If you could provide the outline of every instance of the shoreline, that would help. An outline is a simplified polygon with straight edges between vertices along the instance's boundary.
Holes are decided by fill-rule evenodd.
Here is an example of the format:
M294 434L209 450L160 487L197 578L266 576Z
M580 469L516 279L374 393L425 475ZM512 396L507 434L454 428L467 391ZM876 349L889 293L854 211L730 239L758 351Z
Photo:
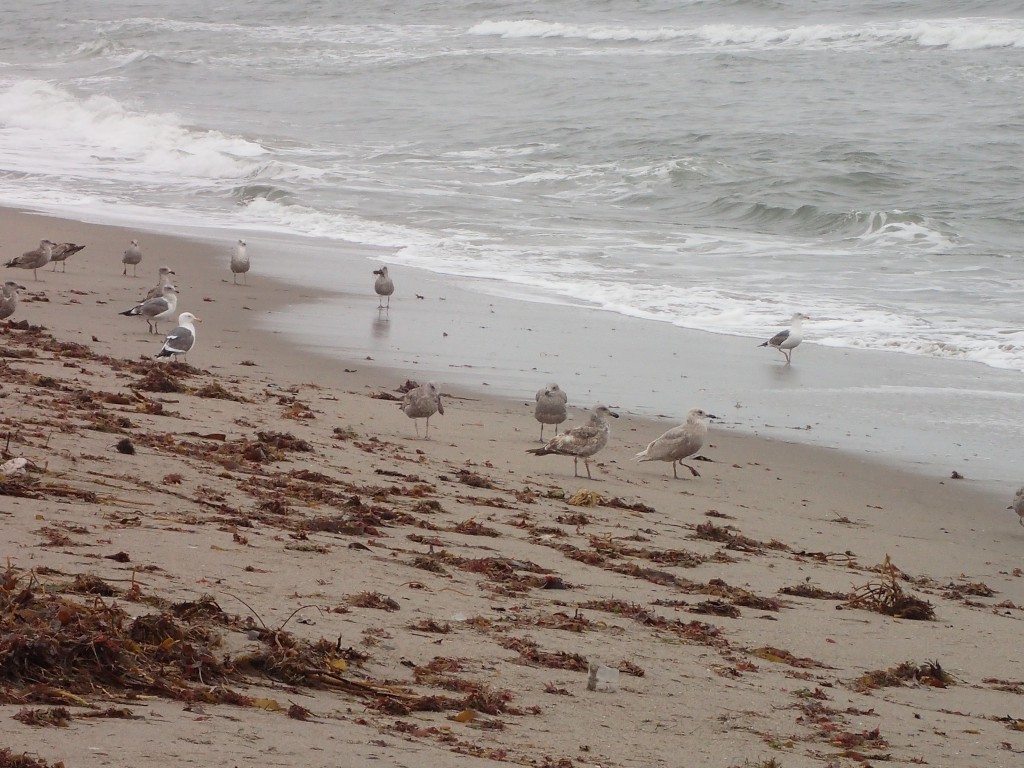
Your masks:
M246 236L251 254L278 253L286 257L262 260L255 268L289 289L272 300L279 309L256 316L255 326L344 367L365 362L394 371L421 370L449 385L520 401L551 380L557 380L581 409L603 400L664 425L675 425L691 407L701 407L722 417L719 427L747 435L835 450L932 477L949 477L953 472L1005 495L1019 487L1018 432L1010 415L1024 400L1024 376L978 363L805 344L795 352L795 365L786 368L773 350L759 349L756 340L676 327L668 323L637 319L600 309L512 297L486 280L441 275L415 268L391 268L399 289L391 300L404 310L378 317L367 282L372 267L388 261L388 249L266 233ZM233 242L238 230L186 225L183 237L200 243ZM143 221L129 231L165 231L154 222ZM113 222L89 225L120 227Z
M357 279L372 269L351 272L352 289L341 294L329 289L318 290L262 277L256 258L248 287L232 285L227 267L230 246L203 239L156 235L139 230L89 224L0 208L0 225L10 232L31 222L33 233L50 233L52 240L93 240L99 247L83 251L74 258L104 259L116 281L102 280L111 295L96 299L94 308L74 297L69 299L89 322L89 327L78 326L79 315L49 315L49 321L62 320L52 329L112 355L128 358L157 351L162 336L139 335L136 318L118 318L115 312L131 306L150 285L144 278L130 279L120 277L121 244L136 236L143 239L144 263L155 276L157 265L182 261L186 267L178 270L179 312L199 308L198 343L191 362L224 374L253 375L271 390L304 391L326 385L341 387L356 395L372 390L393 391L409 378L430 379L416 374L421 371L442 372L446 369L421 362L418 351L398 350L408 356L405 364L391 364L354 353L343 359L297 344L273 325L302 302L331 302L377 313L371 281ZM880 490L907 498L944 486L967 506L977 506L993 512L984 522L997 530L1006 520L1003 498L1011 498L1003 489L967 475L959 481L911 464L895 464L884 457L806 443L767 431L730 429L713 422L702 453L715 462L751 462L767 466L780 465L827 477L830 483L842 483L849 466L872 478ZM528 436L538 426L533 417L532 393L550 379L548 372L520 371L527 393L525 398L491 390L485 382L474 384L455 375L441 380L445 390L465 406L465 418L481 429L489 412L517 419L512 432ZM681 419L670 415L637 413L619 405L614 393L589 391L584 400L572 394L565 428L587 421L587 406L605 399L623 412L601 457L628 469L633 454ZM639 464L626 482L643 484L665 478L664 464ZM84 260L71 264L60 288L75 293L76 268L89 281ZM31 289L52 283L49 265L40 273L46 283L21 282ZM531 459L534 470L559 475L541 460ZM447 416L433 419L441 436L454 408ZM109 328L110 337L97 337L92 328ZM404 416L399 415L396 436L403 437ZM218 286L238 293L216 297ZM478 322L472 313L466 313L464 326ZM260 328L260 311L270 327ZM458 374L459 366L449 366L449 374ZM432 322L420 323L433 332ZM258 349L264 357L252 361ZM26 316L21 308L15 318Z
M973 473L972 458L983 463L988 457L954 449L925 458L910 451L912 436L902 435L904 454L878 447L873 424L856 423L859 435L845 422L831 425L806 417L834 405L834 396L851 397L841 380L849 375L848 350L804 346L801 357L811 357L815 376L826 375L809 394L800 368L775 364L770 350L754 349L748 339L678 329L596 309L504 299L464 288L444 277L414 269L418 287L430 294L417 301L401 285L393 298L395 314L377 312L371 279L374 261L386 261L377 249L351 248L319 288L311 288L309 275L320 263L291 239L269 240L250 238L250 254L268 243L286 253L302 277L289 281L281 268L259 263L260 255L254 256L252 303L235 314L223 314L207 294L211 285L231 283L216 265L201 261L194 276L180 276L183 290L201 294L199 315L209 314L242 349L244 334L258 334L286 370L302 370L316 357L315 371L330 362L364 388L390 374L397 385L421 370L464 398L493 398L502 409L522 404L524 419L532 422L532 392L554 379L570 392L570 424L585 422L588 407L606 401L645 424L627 448L630 455L682 419L689 407L702 407L717 414L708 440L765 441L773 452L782 444L796 450L836 452L845 458L913 474L924 480L944 480L957 469L966 483L995 499L1017 487L1016 480ZM696 394L677 407L645 406L635 404L635 394L643 385L649 352L633 349L626 365L632 377L619 381L597 366L589 383L578 383L589 352L570 338L581 329L589 337L630 339L647 334L653 347L669 349L677 367L670 378L691 389L698 375L681 368L681 359L718 356L716 367L730 369L727 377L696 384ZM151 239L159 249L145 261L153 273L183 239L211 260L227 262L232 241L220 242L210 234L168 235L119 225L84 223L47 214L0 207L0 222L10 229L12 216L53 222L60 238L75 240L70 233L120 231ZM719 392L731 381L743 381L748 394L757 383L769 385L771 398L737 398L735 391ZM496 349L490 333L504 324L518 332ZM937 382L944 361L915 360ZM798 414L786 400L792 391L800 391L807 405ZM663 403L668 387L664 383L649 388L650 399ZM113 266L120 265L120 251L112 244L102 256ZM578 327L567 330L566 316L578 313L583 319ZM412 323L399 324L410 305L417 310ZM532 357L549 365L543 370L522 364ZM635 345L629 341L610 343L618 353ZM512 320L490 319L503 310ZM878 358L890 357L885 353L860 352ZM544 352L544 344L559 350L553 354ZM95 258L87 250L75 258ZM134 301L127 292L125 309ZM41 224L35 232L51 231ZM179 296L179 311L187 309ZM337 253L333 244L322 249Z
M781 356L750 339L689 330L597 309L503 297L488 291L487 281L453 278L413 269L391 269L398 288L388 322L382 324L367 296L363 269L350 267L360 259L345 259L326 279L344 300L323 299L290 307L287 314L265 318L264 327L280 331L312 352L342 361L372 357L375 364L397 369L417 367L458 386L519 400L553 379L570 395L570 403L585 406L604 401L660 423L678 422L689 409L698 406L723 418L718 427L750 436L837 450L931 477L949 477L953 471L1004 494L1018 487L1018 432L1010 414L1024 399L1024 376L971 363L805 344L795 351L793 366L782 366ZM328 330L332 325L347 329L342 339Z
M982 483L907 472L868 457L712 427L698 478L674 480L667 463L633 464L631 454L674 422L623 413L593 465L594 481L573 477L571 457L527 455L538 439L531 403L455 384L444 415L431 420L431 441L419 440L394 402L377 398L427 366L390 367L352 355L346 364L292 345L285 333L250 328L258 314L329 295L265 279L254 248L248 287L233 286L227 266L229 244L143 234L140 279L121 277L120 254L136 231L4 211L0 218L10 241L34 245L41 237L87 244L65 273L17 274L29 290L13 319L47 327L59 343L22 357L23 331L4 326L6 353L0 390L12 454L33 457L36 497L2 495L8 566L20 589L29 579L84 606L119 605L135 616L208 595L228 614L248 616L251 624L367 657L344 667L348 688L340 692L247 674L247 695L283 708L204 704L112 691L90 695L88 705L130 707L132 719L78 721L86 707L75 703L69 728L41 728L10 721L35 700L0 703L0 717L11 723L4 746L85 767L126 761L143 768L194 759L196 742L204 745L204 759L277 765L336 766L338 752L426 766L520 764L671 767L682 750L703 766L730 768L775 755L790 768L818 767L844 749L937 765L960 764L965 754L999 767L1024 741L1000 719L1017 708L1024 665L1012 655L1024 609L1019 527L1003 496ZM204 317L189 363L195 372L149 360L161 344L138 319L116 316L148 288L164 262L178 272L181 308ZM911 621L779 590L805 584L845 593L878 580L887 555L907 577L902 588L934 605L937 621ZM945 688L919 684L864 690L856 683L865 673L937 658L957 681ZM191 388L216 384L234 399L145 390L138 381L151 371L188 375ZM618 689L607 693L589 691L577 658L619 667ZM253 633L226 623L212 657L253 655ZM356 304L363 328L376 301L368 265L351 276L363 289L330 300ZM87 574L114 585L113 597L73 594L67 580ZM502 694L495 715L487 700L457 698L470 689ZM404 711L397 703L427 696L442 709ZM284 433L309 445L291 452L266 441ZM113 450L119 436L130 436L139 449L130 456ZM312 713L308 723L284 714L290 702ZM596 507L571 502L582 490L601 497Z

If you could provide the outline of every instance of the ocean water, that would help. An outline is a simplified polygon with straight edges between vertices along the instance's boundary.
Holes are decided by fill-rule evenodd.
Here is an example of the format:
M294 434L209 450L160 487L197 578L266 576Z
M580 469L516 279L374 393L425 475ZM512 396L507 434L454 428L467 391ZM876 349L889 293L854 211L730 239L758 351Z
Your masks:
M967 363L992 371L1001 392L1024 366L1024 206L1020 192L1020 143L1024 122L1024 7L1015 0L862 0L543 0L397 0L357 3L322 0L176 0L50 0L7 8L0 29L0 202L92 220L285 240L318 265L302 272L283 256L266 267L278 275L330 285L331 244L365 246L393 266L452 276L504 297L599 309L645 322L758 340L784 326L794 310L808 313L807 344ZM1000 404L1011 422L1020 411L1016 395ZM984 372L971 374L973 390L986 388Z

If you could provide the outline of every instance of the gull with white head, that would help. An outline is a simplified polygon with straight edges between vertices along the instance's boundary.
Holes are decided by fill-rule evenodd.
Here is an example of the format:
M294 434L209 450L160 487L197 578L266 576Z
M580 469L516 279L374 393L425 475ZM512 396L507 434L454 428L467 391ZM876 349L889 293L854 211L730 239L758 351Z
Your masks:
M194 324L203 322L191 312L185 312L179 315L178 324L166 337L162 349L154 356L157 358L183 356L187 361L187 354L194 346L196 339L196 329Z
M160 321L172 319L177 307L177 290L172 284L164 287L162 295L156 298L148 299L118 314L125 316L137 316L145 318L149 326L149 332L153 334L159 333L158 325Z
M802 313L797 313L792 316L790 328L779 332L769 340L758 346L765 347L771 347L779 350L784 356L786 360L786 365L791 365L792 350L802 342L803 336L802 321L811 319L806 315Z

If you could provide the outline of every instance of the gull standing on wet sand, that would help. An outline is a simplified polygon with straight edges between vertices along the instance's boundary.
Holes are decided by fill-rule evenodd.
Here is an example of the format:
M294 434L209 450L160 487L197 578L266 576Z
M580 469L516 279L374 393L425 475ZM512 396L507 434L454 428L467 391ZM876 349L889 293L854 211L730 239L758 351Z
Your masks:
M567 418L567 395L562 391L557 383L551 383L536 392L535 418L541 424L540 441L544 443L544 425L549 424L555 425L555 435L558 436L558 425L564 422Z
M6 319L14 314L17 306L19 290L27 290L25 286L19 284L14 281L6 281L0 289L3 289L0 293L0 320Z
M39 247L7 262L5 266L9 268L13 267L33 270L34 279L38 280L37 270L45 265L50 260L54 243L45 239L40 241Z
M140 316L146 319L151 334L159 333L158 327L159 321L171 319L176 311L177 303L177 290L172 284L164 287L162 296L146 300L125 311L118 313L124 316Z
M570 429L548 441L543 447L530 449L526 452L540 456L553 454L574 456L574 476L578 477L578 459L583 458L588 478L592 480L589 465L589 458L597 453L607 444L609 433L609 425L604 417L610 416L618 419L618 414L612 411L606 405L598 405L592 411L587 424Z
M387 308L390 306L390 297L394 292L394 282L388 275L388 267L382 267L372 272L377 276L374 286L376 294L379 296L379 303L378 308L385 308L381 302L384 296L388 297Z
M183 312L178 319L178 326L171 331L166 337L162 349L156 354L155 358L183 356L187 362L187 353L193 348L196 338L196 331L194 323L203 321L190 312Z
M56 266L59 261L62 266L61 272L66 272L66 259L77 253L85 248L85 246L72 243L62 243L53 246L50 260L54 263L53 271L56 271Z
M158 283L148 291L143 301L150 299L161 297L163 295L165 286L172 285L171 275L175 275L175 272L166 266L161 266L158 271Z
M717 418L700 409L692 409L688 413L686 422L667 431L649 444L645 449L634 456L636 462L657 461L672 461L673 477L678 479L676 464L687 467L694 477L700 477L699 472L692 466L685 464L682 460L695 454L703 445L704 438L708 431L707 418Z
M247 253L247 248L245 240L239 239L236 244L232 252L230 263L230 268L233 275L233 283L237 285L237 274L243 274L243 284L247 286L247 273L250 268L250 260Z
M426 419L425 439L429 439L429 419L435 412L444 415L444 411L439 388L435 382L429 382L407 392L404 397L399 407L408 417L413 419L417 437L419 437L418 424L417 419L422 418Z
M133 268L133 277L137 276L136 268L142 259L142 255L138 241L134 239L130 241L130 246L124 252L122 259L124 266L123 276L127 276L127 266L131 265Z
M758 346L764 347L769 346L778 350L783 354L786 359L786 365L790 365L792 350L801 343L803 338L802 321L811 319L806 315L801 313L797 313L792 316L792 323L790 329L781 331L774 336L769 340Z
M1014 510L1018 515L1020 524L1024 527L1024 487L1020 487L1016 492L1013 503L1009 508Z

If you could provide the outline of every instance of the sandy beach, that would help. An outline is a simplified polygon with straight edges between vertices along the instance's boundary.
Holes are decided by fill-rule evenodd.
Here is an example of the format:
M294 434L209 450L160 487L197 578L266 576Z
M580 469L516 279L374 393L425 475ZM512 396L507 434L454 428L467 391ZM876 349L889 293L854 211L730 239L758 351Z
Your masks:
M713 423L694 478L663 463L633 464L633 454L683 417L656 419L626 411L612 424L609 445L592 460L593 480L574 477L571 457L528 455L539 442L531 401L547 373L523 370L523 396L511 399L442 378L445 412L430 419L430 440L420 439L396 402L407 379L424 380L417 369L369 359L365 349L343 361L299 348L266 319L292 305L343 300L370 318L378 301L364 260L364 293L308 290L266 277L255 248L247 286L231 284L229 241L214 243L2 210L4 261L46 239L86 244L65 272L3 270L28 288L10 322L0 325L0 405L4 458L29 457L28 473L0 479L0 516L6 535L0 643L0 748L36 761L0 765L137 766L203 763L325 766L378 765L700 766L1018 765L1024 750L1024 666L1017 652L1024 613L1024 533L1000 488L935 472L908 472L862 456L731 431ZM164 263L176 270L180 309L203 319L186 364L152 361L161 343L141 319L118 316L150 288ZM122 276L121 253L133 237L144 251L138 279ZM413 324L418 301L393 300L389 322ZM611 690L588 690L590 666L612 669ZM570 426L584 422L586 402L570 397Z

